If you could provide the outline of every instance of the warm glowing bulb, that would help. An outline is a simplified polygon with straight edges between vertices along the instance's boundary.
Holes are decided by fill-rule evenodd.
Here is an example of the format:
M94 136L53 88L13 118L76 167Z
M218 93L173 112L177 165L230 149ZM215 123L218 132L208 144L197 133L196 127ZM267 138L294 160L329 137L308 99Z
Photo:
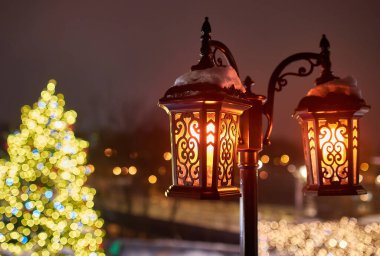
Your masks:
M113 174L116 175L120 175L122 171L120 167L114 167L113 170Z

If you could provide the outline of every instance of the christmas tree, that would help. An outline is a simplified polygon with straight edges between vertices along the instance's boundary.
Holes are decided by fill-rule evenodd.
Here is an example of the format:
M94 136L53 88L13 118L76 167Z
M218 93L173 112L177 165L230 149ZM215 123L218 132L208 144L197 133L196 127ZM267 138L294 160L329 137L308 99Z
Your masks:
M23 106L22 110L20 130L8 136L8 147L9 161L0 160L0 254L9 253L13 255L84 255L88 256L105 255L100 248L104 234L102 229L103 221L94 209L93 197L96 193L95 189L84 186L91 169L86 163L86 148L90 146L88 142L75 137L72 127L76 120L76 111L64 111L65 100L62 94L55 95L55 80L50 80L45 91L42 91L39 101L32 106Z

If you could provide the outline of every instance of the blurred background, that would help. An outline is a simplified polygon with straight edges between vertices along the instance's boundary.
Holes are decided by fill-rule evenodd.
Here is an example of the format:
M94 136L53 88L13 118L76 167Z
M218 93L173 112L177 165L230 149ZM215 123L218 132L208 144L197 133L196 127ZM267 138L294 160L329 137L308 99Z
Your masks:
M295 79L276 97L274 120L273 143L262 151L259 175L259 212L262 223L299 223L336 220L345 223L343 216L356 217L360 226L380 222L380 142L378 137L380 104L377 71L380 66L380 30L379 1L352 1L307 2L298 0L282 1L156 1L25 1L0 3L0 86L1 90L0 111L0 129L3 147L0 155L6 159L5 145L7 134L17 129L20 123L20 107L35 102L48 80L53 78L58 81L57 90L65 95L68 109L75 109L79 115L75 131L77 136L90 141L89 160L93 172L87 184L97 189L96 206L105 220L107 234L104 246L110 255L140 255L165 251L184 255L189 251L204 255L237 255L239 248L239 200L223 201L199 201L165 198L163 193L171 183L169 121L166 113L157 107L158 100L180 75L188 71L199 60L200 30L205 15L209 17L212 27L212 38L224 42L233 53L243 78L249 74L255 81L254 93L265 95L270 75L280 61L293 53L307 51L319 52L319 40L322 34L327 34L331 45L332 68L336 75L343 77L350 75L355 77L371 110L361 121L361 146L360 165L362 184L370 193L354 197L304 197L302 193L305 177L300 129L291 115L298 102L313 85L313 78ZM342 244L332 242L333 247L347 248ZM185 241L203 241L203 243L189 243ZM372 237L372 242L380 240ZM146 253L143 248L151 248Z

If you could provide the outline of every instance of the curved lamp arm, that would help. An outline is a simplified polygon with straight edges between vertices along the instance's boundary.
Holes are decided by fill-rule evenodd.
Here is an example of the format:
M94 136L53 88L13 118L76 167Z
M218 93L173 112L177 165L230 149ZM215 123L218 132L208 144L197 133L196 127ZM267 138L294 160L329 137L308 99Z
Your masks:
M216 54L218 50L224 55L228 62L228 64L234 68L238 76L240 76L236 62L232 54L232 53L226 45L219 41L214 40L210 40L209 43L210 46L212 51L213 62L218 66L223 66L223 63L221 58L217 58L217 54Z
M263 110L264 114L268 120L268 126L266 132L264 136L264 144L269 146L270 142L270 136L272 131L273 125L273 112L275 92L280 91L288 84L287 76L293 76L304 77L310 75L314 70L314 68L320 65L320 61L321 55L318 53L305 52L303 53L298 53L290 56L285 59L276 67L271 76L268 86L267 101L265 102ZM308 66L306 67L303 65L299 67L297 72L290 72L282 73L288 65L298 61L302 61L302 60L307 62Z
M339 78L333 75L331 70L330 53L329 49L330 45L328 40L323 33L320 43L321 53L312 53L308 52L295 54L288 57L281 62L272 73L268 86L268 91L267 100L264 106L263 111L268 120L268 125L263 142L267 145L270 144L270 136L272 131L273 125L273 113L274 99L275 91L281 91L283 87L287 85L287 76L293 76L304 77L310 75L313 71L315 67L320 66L322 67L322 71L320 77L315 80L316 85L318 85ZM290 64L301 60L307 62L309 66L306 68L303 66L299 67L298 72L290 72L282 73L286 67Z

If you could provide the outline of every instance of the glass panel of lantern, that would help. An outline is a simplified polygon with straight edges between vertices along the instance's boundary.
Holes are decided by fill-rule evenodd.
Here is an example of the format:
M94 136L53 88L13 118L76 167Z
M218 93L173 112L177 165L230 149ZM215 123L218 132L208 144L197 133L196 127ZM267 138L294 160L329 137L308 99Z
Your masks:
M352 94L348 93L349 87L345 90L337 90L330 85L317 85L317 89L313 89L310 91L323 91L323 94L309 92L307 96L302 99L295 112L295 116L302 128L305 160L308 172L306 185L304 191L309 194L318 195L357 195L366 193L365 189L359 184L358 160L359 152L359 123L358 119L368 112L369 108L359 94Z
M159 101L159 106L166 110L170 117L172 164L173 185L166 192L166 196L195 198L202 199L214 199L240 197L240 192L234 185L234 171L236 155L236 150L239 134L239 119L244 110L250 107L249 101L244 99L243 94L239 90L223 89L219 84L191 84L171 87Z

